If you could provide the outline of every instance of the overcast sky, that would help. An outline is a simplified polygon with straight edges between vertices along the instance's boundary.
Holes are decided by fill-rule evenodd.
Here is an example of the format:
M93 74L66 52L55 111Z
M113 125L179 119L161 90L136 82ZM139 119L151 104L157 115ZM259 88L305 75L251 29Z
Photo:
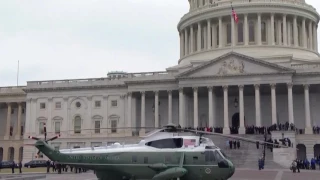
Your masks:
M18 59L20 63L19 85L26 85L27 81L62 79L87 78L104 77L110 71L118 70L129 72L162 71L168 67L176 65L179 57L179 39L177 29L177 24L179 20L189 9L187 0L0 0L0 86L16 86ZM320 0L305 0L316 8L320 7Z

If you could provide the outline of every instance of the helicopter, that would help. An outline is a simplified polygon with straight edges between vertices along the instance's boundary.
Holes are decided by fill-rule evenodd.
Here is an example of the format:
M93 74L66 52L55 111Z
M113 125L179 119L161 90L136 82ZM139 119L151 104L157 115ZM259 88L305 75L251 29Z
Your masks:
M147 133L140 142L136 144L125 144L115 143L109 146L56 150L47 143L61 137L58 135L46 140L47 132L44 125L44 139L29 136L30 139L36 140L36 144L28 144L36 147L39 151L45 155L51 160L62 164L85 169L94 170L96 175L99 180L143 180L147 179L158 180L169 180L173 179L188 180L226 180L233 176L235 172L235 167L222 150L214 144L212 140L202 136L207 135L214 135L254 143L259 143L263 145L275 145L275 144L263 141L259 141L241 137L210 132L184 129L172 124L163 127ZM284 145L277 145L280 147L289 147ZM191 133L191 135L184 135L187 133Z

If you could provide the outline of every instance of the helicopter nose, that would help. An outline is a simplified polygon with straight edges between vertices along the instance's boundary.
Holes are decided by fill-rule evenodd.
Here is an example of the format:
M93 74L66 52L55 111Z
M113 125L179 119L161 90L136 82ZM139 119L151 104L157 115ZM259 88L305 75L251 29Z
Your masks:
M230 161L229 162L230 172L228 178L226 179L228 179L233 176L235 172L235 168L234 164Z

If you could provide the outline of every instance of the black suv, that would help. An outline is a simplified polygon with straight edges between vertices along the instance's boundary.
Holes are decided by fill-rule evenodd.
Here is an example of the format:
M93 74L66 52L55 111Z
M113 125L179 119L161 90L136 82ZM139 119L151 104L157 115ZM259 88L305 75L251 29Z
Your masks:
M12 165L15 164L16 169L18 166L18 164L17 164L12 161L2 161L1 163L0 161L0 165L1 169L10 168L12 168Z
M32 168L41 167L46 167L47 166L46 163L48 161L44 160L33 160L29 162L24 164L24 167Z

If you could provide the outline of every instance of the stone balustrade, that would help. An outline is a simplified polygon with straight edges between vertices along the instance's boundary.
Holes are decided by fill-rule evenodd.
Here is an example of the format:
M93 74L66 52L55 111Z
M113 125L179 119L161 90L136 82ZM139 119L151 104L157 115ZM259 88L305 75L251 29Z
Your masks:
M160 76L165 76L170 75L170 73L165 71L160 71L162 72L151 72L131 73L127 73L126 76L114 78L110 77L99 78L83 79L71 79L59 80L39 81L31 81L27 82L27 85L28 89L37 88L49 88L66 87L64 88L73 87L91 86L110 85L123 84L123 80L129 80L130 78L149 77L153 78L152 77L156 78Z
M190 16L191 16L198 11L201 11L205 9L212 8L220 8L224 6L231 6L231 2L234 5L244 4L247 5L250 3L251 4L256 4L263 3L263 4L267 3L273 5L281 4L282 5L290 5L294 6L301 7L308 9L317 13L315 8L312 6L301 1L285 0L225 0L221 1L215 1L211 3L209 3L199 7L190 8L190 9L189 13L182 17L182 19L187 18Z

